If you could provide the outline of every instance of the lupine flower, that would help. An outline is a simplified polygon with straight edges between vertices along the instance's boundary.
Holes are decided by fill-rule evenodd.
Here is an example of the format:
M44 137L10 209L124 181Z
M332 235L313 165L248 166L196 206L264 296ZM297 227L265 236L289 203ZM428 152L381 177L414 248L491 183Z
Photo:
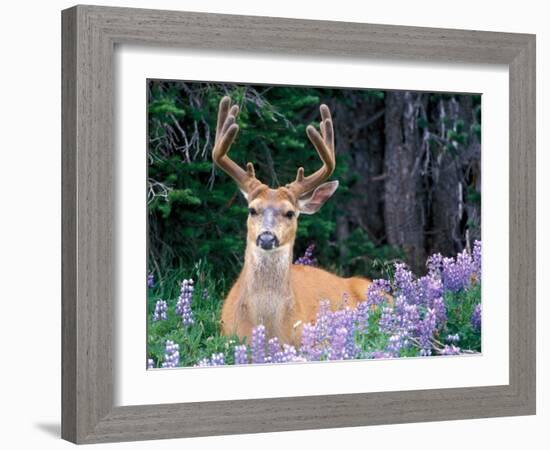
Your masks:
M315 244L310 244L306 249L303 256L299 257L294 263L294 264L303 265L315 266L317 262L315 258L313 258L313 252L315 248Z
M326 348L329 342L330 337L331 333L331 316L330 303L327 301L321 301L319 304L319 308L316 316L315 329L315 344L320 352L320 357L326 355Z
M443 295L443 287L442 282L440 276L435 275L431 273L418 279L415 283L415 287L418 293L415 297L419 298L422 305L427 306L431 306L434 300L441 298Z
M170 340L167 340L165 346L164 362L162 364L162 368L173 368L179 366L179 345Z
M481 319L482 309L481 304L477 304L475 307L473 312L471 316L471 324L474 330L479 331L481 328Z
M395 298L394 307L386 307L382 310L382 314L379 322L380 330L389 334L399 335L404 338L405 338L415 333L419 325L420 315L416 305L407 303L406 298L400 295Z
M282 350L281 352L281 346L277 337L272 337L274 338L269 339L267 345L268 350L268 354L266 358L266 362L280 362Z
M371 307L368 300L358 303L355 312L355 318L356 322L355 327L358 332L365 333L368 329L369 323L370 311Z
M440 253L436 253L427 258L427 265L429 272L429 274L435 277L440 277L443 263L443 257Z
M411 271L407 270L406 265L401 263L396 263L395 266L394 283L395 287L395 291L400 294L406 299L408 303L415 304L419 302L419 296L414 277Z
M152 358L148 358L147 363L147 369L151 369L155 368L155 364L153 359Z
M302 328L301 343L301 353L307 360L311 361L315 361L319 360L320 356L320 352L316 345L316 337L317 333L316 326L311 324L304 324Z
M481 268L482 264L481 259L481 241L475 239L472 254L472 268L476 277L478 282L482 281L481 280Z
M298 358L297 352L294 346L287 344L283 344L281 351L275 354L274 361L272 362L283 363L294 362L302 359Z
M153 273L149 273L147 276L147 287L150 288L154 288L155 286L155 278Z
M442 297L438 297L431 301L427 306L432 309L435 313L436 323L439 327L443 327L447 320L447 315L446 306Z
M225 364L225 357L223 353L213 353L210 359L212 367L213 366L220 366Z
M436 329L436 318L435 311L431 309L428 309L424 318L420 323L419 328L419 341L421 348L421 356L428 356L432 354L431 349L432 345L431 340Z
M247 364L248 362L247 348L246 345L239 345L234 347L234 354L235 364Z
M156 301L155 308L153 315L153 320L154 322L162 320L167 320L167 305L166 301L160 299Z
M286 344L283 344L283 349L282 353L280 357L280 362L284 363L289 362L291 362L304 361L305 359L298 356L297 352L294 346Z
M460 340L460 336L457 334L453 334L455 335L447 335L446 340L450 343L458 343Z
M395 356L391 353L386 351L375 351L370 354L370 356L371 358L376 359L381 359L392 358Z
M265 363L266 357L266 331L264 325L259 325L254 327L252 331L251 347L252 357L252 363L257 364Z
M460 353L460 349L458 346L452 345L445 345L443 349L440 352L441 355L459 355Z
M469 286L471 282L473 271L472 259L465 249L464 251L458 254L456 260L452 258L443 258L442 280L444 289L448 290L452 292L456 292Z
M402 336L399 334L395 334L391 336L390 336L386 350L393 357L398 357L403 346L402 340Z
M183 326L189 326L194 324L194 320L191 305L194 288L192 279L187 280L185 278L181 284L180 295L177 302L176 307L176 314L181 315Z
M457 334L443 334L447 324L446 291L455 292L468 289L473 285L480 282L481 258L481 242L475 241L471 255L465 250L453 258L446 258L439 254L432 255L427 262L428 274L417 279L404 264L397 264L393 286L386 280L375 280L365 294L365 300L357 304L356 308L351 308L347 294L343 294L343 301L334 312L328 300L320 301L315 322L301 324L301 344L299 348L280 342L278 338L266 336L266 328L262 325L253 328L250 348L245 345L235 345L235 341L228 341L226 347L228 351L233 347L235 364L281 363L303 361L336 360L363 358L393 358L401 356L404 350L412 348L423 356L435 355L458 355L463 353L458 345L461 337ZM193 293L193 280L184 280L176 308L177 314L191 319L187 323L192 324L191 300ZM369 331L369 321L372 313L378 320L378 331L386 334L387 344L382 348L371 348L377 341L365 344L365 336ZM179 347L171 341L167 341L165 356L161 367L177 367L179 363ZM226 364L224 353L216 353L197 362L197 366L213 366ZM476 305L470 319L473 330L481 330L481 305ZM155 307L154 320L163 320L166 308L160 299ZM394 296L391 304L386 301L389 293ZM155 362L148 360L148 368ZM311 258L312 247L307 257ZM440 344L439 339L445 342Z
M330 346L328 353L328 359L333 360L338 360L345 359L346 355L346 343L348 332L347 328L340 327L336 329L331 337Z
M206 357L199 360L195 366L196 367L204 367L221 366L225 365L225 355L222 353L213 353L210 358Z
M382 279L375 279L369 286L367 292L367 301L369 305L378 305L382 303L387 300L387 295L390 291L390 285L389 281Z

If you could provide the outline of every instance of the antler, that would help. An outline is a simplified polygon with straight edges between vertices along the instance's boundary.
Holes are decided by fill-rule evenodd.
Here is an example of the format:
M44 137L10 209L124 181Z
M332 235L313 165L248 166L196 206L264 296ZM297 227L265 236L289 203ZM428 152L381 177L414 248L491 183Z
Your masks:
M320 158L323 162L323 166L318 170L312 174L304 178L304 171L303 167L298 168L295 181L287 185L287 188L293 192L297 198L312 191L329 178L335 168L335 158L334 135L332 119L330 111L327 105L323 104L320 107L321 118L320 125L321 134L310 124L306 129L307 135L317 151Z
M236 123L236 118L239 112L239 106L235 104L231 107L231 98L225 95L220 101L217 121L216 136L212 156L213 161L234 180L242 191L247 193L260 182L256 179L253 164L249 162L246 167L246 171L229 158L227 154L239 130L239 126Z

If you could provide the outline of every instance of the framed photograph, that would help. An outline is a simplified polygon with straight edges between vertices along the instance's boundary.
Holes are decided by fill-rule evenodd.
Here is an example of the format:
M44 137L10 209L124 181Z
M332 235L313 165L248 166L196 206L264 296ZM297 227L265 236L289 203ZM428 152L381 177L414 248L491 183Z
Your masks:
M62 12L63 158L62 437L76 444L535 414L535 39L533 35L86 6L76 6Z

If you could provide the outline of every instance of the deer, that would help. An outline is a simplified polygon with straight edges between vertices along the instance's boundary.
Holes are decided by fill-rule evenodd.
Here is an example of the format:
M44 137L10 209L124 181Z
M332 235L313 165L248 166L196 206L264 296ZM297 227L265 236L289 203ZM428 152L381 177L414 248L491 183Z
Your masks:
M306 126L306 133L323 164L321 168L305 177L303 167L299 167L294 181L284 186L271 188L256 178L254 165L249 161L244 169L228 157L228 153L239 131L239 126L236 122L239 111L238 104L231 105L230 96L223 96L219 105L215 139L212 152L212 161L234 180L248 204L246 244L243 267L223 303L221 315L221 331L224 336L235 336L250 343L253 327L264 325L268 337L277 337L280 342L299 347L302 325L314 321L321 301L329 301L332 311L342 306L343 302L352 308L365 298L371 280L360 277L343 278L317 267L293 264L293 250L300 214L308 215L316 213L338 188L339 181L327 181L335 170L335 149L332 117L327 104L320 105L320 132L312 125Z

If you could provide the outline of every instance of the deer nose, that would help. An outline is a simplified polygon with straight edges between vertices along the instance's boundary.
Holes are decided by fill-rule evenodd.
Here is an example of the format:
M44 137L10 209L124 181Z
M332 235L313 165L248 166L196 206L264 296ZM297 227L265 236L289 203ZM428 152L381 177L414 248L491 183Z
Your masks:
M275 248L278 247L279 243L277 238L273 233L269 232L262 232L257 238L256 242L259 247L265 250L270 250Z

